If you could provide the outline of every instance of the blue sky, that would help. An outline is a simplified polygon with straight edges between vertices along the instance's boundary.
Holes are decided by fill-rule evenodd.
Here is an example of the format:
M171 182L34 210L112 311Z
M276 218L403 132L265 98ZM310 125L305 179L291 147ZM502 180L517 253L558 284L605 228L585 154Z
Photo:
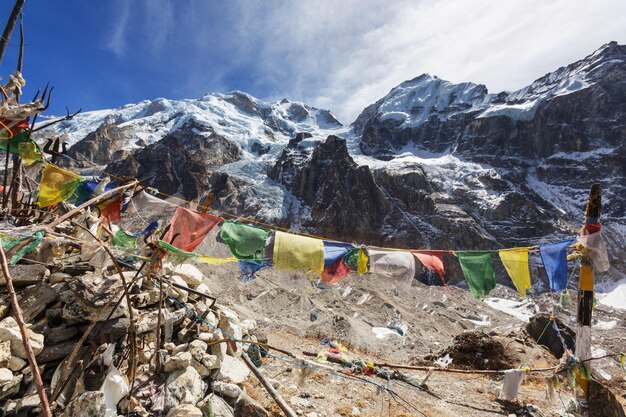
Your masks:
M329 109L349 124L364 107L386 94L393 86L427 71L454 82L471 81L486 84L490 91L512 90L522 87L545 73L583 57L611 39L626 44L626 0L519 0L514 2L482 0L319 0L315 1L105 0L27 0L24 15L26 46L24 74L27 81L26 98L49 81L56 87L50 113L61 114L65 108L90 110L115 107L128 103L160 97L175 99L199 97L205 93L241 90L263 99L287 98ZM19 36L16 30L0 70L3 80L15 67ZM0 21L4 24L13 2L3 1L0 5Z

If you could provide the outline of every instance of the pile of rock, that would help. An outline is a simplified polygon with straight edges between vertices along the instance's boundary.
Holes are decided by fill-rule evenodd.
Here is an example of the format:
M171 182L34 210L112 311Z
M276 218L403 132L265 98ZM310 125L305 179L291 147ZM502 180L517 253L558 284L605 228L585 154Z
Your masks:
M264 340L255 331L256 323L251 320L240 320L234 311L215 304L201 272L191 264L165 265L156 275L162 274L162 292L157 278L147 279L128 267L122 272L129 287L130 307L124 294L121 277L114 267L97 274L88 264L63 265L17 265L9 268L29 333L29 337L55 416L114 417L118 415L186 417L221 416L265 416L269 413L247 395L242 385L250 376L250 370L241 355L249 355L258 360L262 351L255 343ZM21 335L7 298L0 298L0 416L37 416L41 408L36 385L29 366Z

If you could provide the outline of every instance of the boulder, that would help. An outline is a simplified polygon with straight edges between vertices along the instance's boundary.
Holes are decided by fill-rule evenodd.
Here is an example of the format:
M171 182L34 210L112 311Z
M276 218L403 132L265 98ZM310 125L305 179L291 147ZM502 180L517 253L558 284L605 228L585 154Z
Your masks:
M168 411L182 403L186 402L194 405L203 398L206 387L206 385L198 373L193 367L189 366L183 370L176 370L167 377L166 384L164 410Z
M223 381L229 382L235 384L239 384L247 380L249 376L250 371L246 364L240 360L232 357L232 356L227 355L223 358L222 362L217 379Z
M24 348L22 336L16 321L13 317L8 317L1 321L0 322L0 340L11 342L11 353L15 356L26 359L27 357L26 352ZM27 329L27 333L29 336L30 344L36 357L43 349L44 345L44 336Z
M19 293L18 299L20 306L22 309L23 320L26 322L30 322L41 313L45 310L47 306L56 300L59 296L57 292L49 283L43 281L35 285L27 288Z
M0 386L4 385L12 381L13 378L13 374L10 369L4 368L0 368Z
M164 370L166 373L170 373L176 370L184 369L188 367L191 363L192 358L192 354L188 352L181 352L169 357L164 364Z
M33 265L9 265L9 272L11 276L14 287L19 287L31 285L41 282L45 276L49 275L49 271L44 265L31 264ZM0 274L0 285L5 285L4 274Z
M223 331L225 336L238 340L242 340L244 333L240 322L235 312L225 307L220 307L219 312L219 323L218 327ZM229 343L227 346L227 353L230 355L240 357L242 353L243 344L239 342L236 342L236 351Z
M7 366L11 371L16 372L20 371L26 367L28 363L23 359L19 358L20 357L11 356L7 364Z
M237 400L235 404L234 412L236 416L245 417L269 417L270 413L266 410L257 402L249 396L247 394L243 393Z
M164 266L165 271L173 275L179 276L183 279L187 286L192 288L196 288L202 283L204 279L204 275L198 268L191 264L182 264L174 266L170 264Z
M178 301L182 303L186 303L188 299L188 292L180 288L175 287L171 286L170 290ZM188 286L186 283L179 275L174 275L170 277L171 282L184 287Z

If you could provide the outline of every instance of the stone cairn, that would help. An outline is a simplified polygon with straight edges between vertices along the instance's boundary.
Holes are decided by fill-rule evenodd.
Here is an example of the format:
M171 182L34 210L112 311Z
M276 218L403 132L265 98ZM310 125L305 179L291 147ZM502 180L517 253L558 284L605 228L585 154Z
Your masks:
M235 312L215 303L200 271L191 264L174 265L166 263L158 273L162 280L142 278L127 264L119 271L111 266L100 270L85 262L56 261L51 258L41 263L24 262L8 267L28 330L30 341L54 415L70 417L160 416L175 417L268 416L268 412L246 394L243 384L250 376L249 364L259 361L266 351L256 343L267 340L255 332L256 323L252 320L240 320ZM22 337L9 303L3 275L0 282L0 416L37 416L41 411L36 382L28 365ZM120 272L125 276L129 291L125 298Z

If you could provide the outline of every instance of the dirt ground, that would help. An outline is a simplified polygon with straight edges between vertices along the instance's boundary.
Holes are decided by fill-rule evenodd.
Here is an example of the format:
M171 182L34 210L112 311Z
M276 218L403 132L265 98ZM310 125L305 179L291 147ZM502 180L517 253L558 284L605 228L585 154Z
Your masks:
M429 364L448 353L453 357L451 367L493 369L523 366L538 368L553 366L559 362L547 349L532 342L523 331L525 322L473 298L466 288L427 286L415 281L410 288L396 289L372 275L351 276L332 288L318 288L301 274L287 273L269 269L260 272L255 280L247 284L236 280L239 275L236 263L223 268L201 267L208 277L207 284L220 303L235 309L241 317L255 319L260 330L267 335L269 344L298 355L308 352L328 351L328 346L319 343L323 338L341 342L350 358L397 364ZM560 389L552 402L546 399L546 373L527 374L521 387L518 404L507 404L497 401L503 376L433 372L427 382L428 392L395 380L388 381L375 376L357 375L367 381L358 381L325 369L313 371L301 382L301 367L278 359L266 358L260 371L274 382L278 391L298 414L307 417L338 416L400 416L473 417L494 415L541 416L530 411L533 405L546 416L559 416L574 395L571 389ZM599 327L593 332L595 353L623 351L626 346L626 315L624 311L598 306L594 313ZM593 363L600 375L624 404L626 389L626 373L613 358ZM247 390L277 416L283 415L254 378L247 383ZM373 328L385 328L389 324L406 326L403 336L395 333L381 339L376 337ZM553 302L545 295L525 307L531 311L550 311ZM575 329L575 312L571 306L557 310L558 317ZM509 288L499 286L493 295L501 298L519 300L519 296ZM468 344L468 338L479 344L455 357L455 350ZM421 382L427 371L401 371ZM332 369L341 370L341 365L325 364ZM387 387L395 396L375 385ZM468 336L468 332L485 336ZM614 327L606 326L614 320Z

